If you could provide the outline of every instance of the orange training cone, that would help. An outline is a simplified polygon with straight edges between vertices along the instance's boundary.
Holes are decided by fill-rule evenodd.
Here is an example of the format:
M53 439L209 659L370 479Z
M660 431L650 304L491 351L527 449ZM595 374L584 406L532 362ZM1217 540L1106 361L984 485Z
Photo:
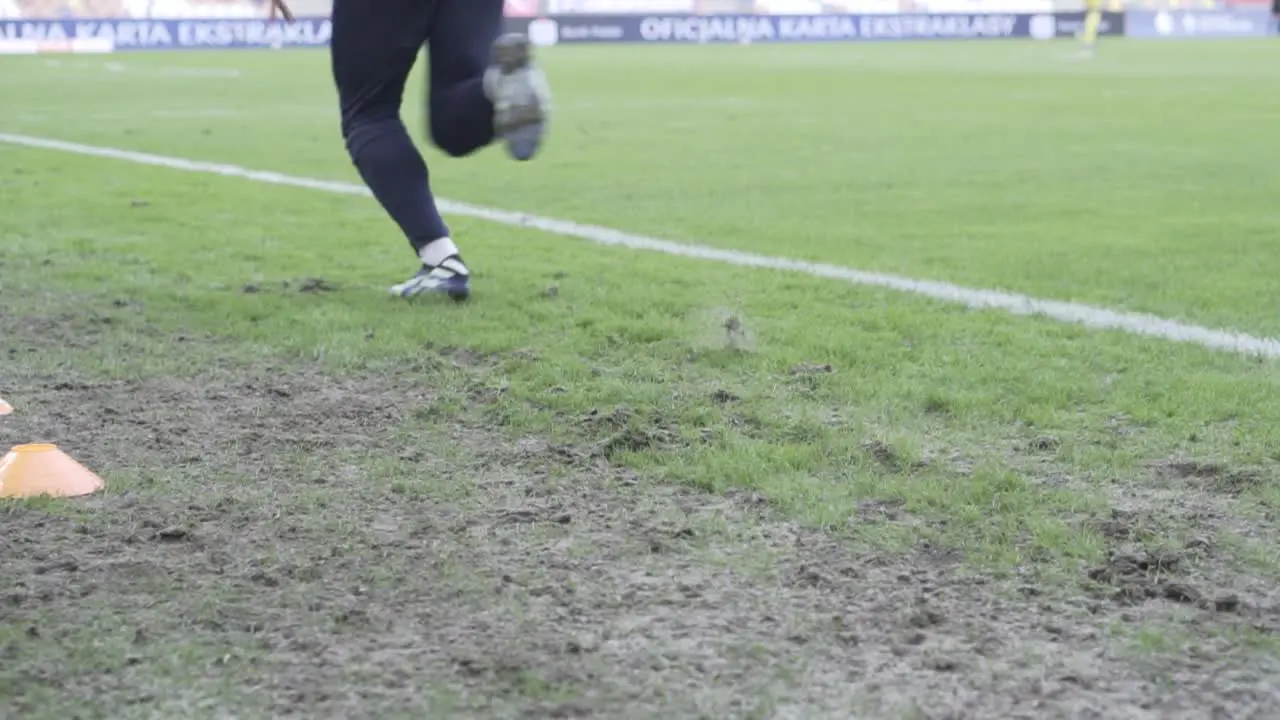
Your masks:
M13 412L13 407L2 398L0 398L0 416L8 415Z
M0 460L0 498L23 498L45 495L60 497L78 496L93 493L105 485L100 478L52 444L19 444Z

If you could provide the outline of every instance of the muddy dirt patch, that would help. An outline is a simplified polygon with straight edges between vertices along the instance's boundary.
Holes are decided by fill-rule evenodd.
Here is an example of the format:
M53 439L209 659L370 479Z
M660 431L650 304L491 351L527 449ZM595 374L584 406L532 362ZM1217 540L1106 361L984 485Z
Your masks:
M190 708L225 708L247 717L287 714L315 717L408 713L478 717L1038 717L1238 717L1276 707L1275 666L1202 642L1197 653L1129 658L1106 635L1127 607L1032 579L995 581L967 570L951 555L923 546L904 554L856 553L846 540L774 516L766 499L748 502L661 484L611 465L596 444L554 446L534 437L513 440L460 417L424 422L435 399L428 378L410 373L332 377L318 368L278 366L216 368L198 379L88 380L23 373L28 403L3 425L3 441L54 440L109 479L111 492L77 502L4 505L0 549L5 628L0 635L0 706L20 717L46 717L91 705L115 716L190 714ZM593 420L606 440L631 424L632 416L602 411Z

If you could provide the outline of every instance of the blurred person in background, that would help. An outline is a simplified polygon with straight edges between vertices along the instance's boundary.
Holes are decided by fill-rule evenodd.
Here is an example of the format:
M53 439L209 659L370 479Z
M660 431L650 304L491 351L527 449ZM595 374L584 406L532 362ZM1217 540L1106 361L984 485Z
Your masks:
M1101 18L1102 8L1104 0L1086 0L1086 13L1080 39L1082 44L1081 53L1087 57L1092 57L1095 52Z

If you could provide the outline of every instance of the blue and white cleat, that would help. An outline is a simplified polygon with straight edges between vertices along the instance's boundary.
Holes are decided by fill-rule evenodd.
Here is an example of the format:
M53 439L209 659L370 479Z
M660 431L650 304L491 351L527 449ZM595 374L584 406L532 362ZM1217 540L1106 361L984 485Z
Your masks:
M422 264L418 272L409 279L390 288L390 294L400 297L407 298L425 294L444 294L457 301L467 300L470 295L470 272L460 256L456 247L449 238L442 238L431 243L422 249L419 254Z
M484 78L485 92L494 105L494 129L496 134L504 140L511 155L518 160L527 161L537 153L545 134L551 110L551 96L545 74L533 64L531 43L525 34L512 32L500 36L493 44L493 63L486 72Z

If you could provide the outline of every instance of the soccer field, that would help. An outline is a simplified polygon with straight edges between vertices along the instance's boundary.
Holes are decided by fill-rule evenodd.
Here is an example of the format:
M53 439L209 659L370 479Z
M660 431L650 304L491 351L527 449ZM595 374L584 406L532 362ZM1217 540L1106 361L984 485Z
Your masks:
M1280 372L1280 170L1273 139L1280 114L1280 42L1106 42L1094 61L1074 61L1067 43L911 43L816 46L554 47L542 54L558 103L548 146L533 163L512 163L498 146L462 161L428 150L434 190L461 212L446 217L475 275L471 303L396 301L385 290L415 270L408 245L359 183L343 148L325 52L129 53L104 57L0 58L0 393L17 411L0 420L0 446L52 441L107 480L106 492L77 499L0 503L0 717L303 717L1240 718L1280 714ZM406 102L406 122L423 138L421 67Z

